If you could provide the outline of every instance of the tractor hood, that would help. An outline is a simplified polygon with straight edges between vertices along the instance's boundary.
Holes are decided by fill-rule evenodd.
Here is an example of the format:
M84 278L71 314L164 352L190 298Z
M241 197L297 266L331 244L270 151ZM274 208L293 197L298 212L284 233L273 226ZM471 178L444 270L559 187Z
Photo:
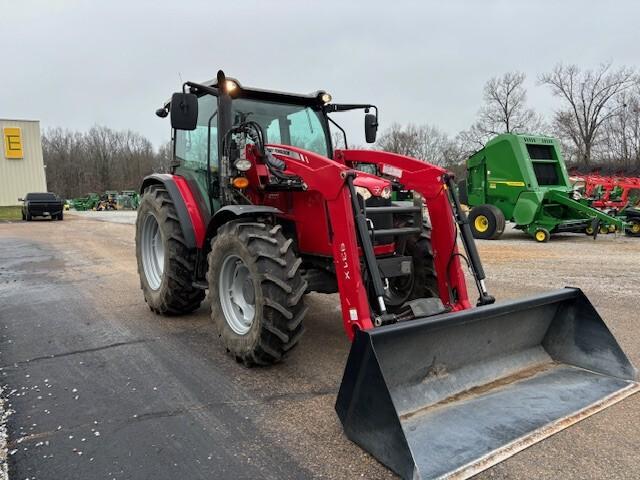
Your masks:
M357 176L354 180L354 186L367 189L371 194L373 196L377 197L390 198L392 189L391 188L391 182L389 181L364 172L358 172Z

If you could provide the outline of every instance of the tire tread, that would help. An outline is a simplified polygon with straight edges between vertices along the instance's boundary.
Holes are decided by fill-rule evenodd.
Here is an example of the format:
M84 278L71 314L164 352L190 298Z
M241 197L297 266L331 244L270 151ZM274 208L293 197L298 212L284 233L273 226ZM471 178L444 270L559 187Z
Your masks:
M299 341L304 331L303 319L308 309L304 304L304 294L308 285L302 278L299 268L301 261L292 247L293 241L284 236L282 226L243 220L233 220L221 226L213 240L209 260L208 280L213 320L217 327L219 334L229 353L246 366L269 365L281 361ZM213 303L217 301L217 287L214 283L214 268L222 260L217 254L216 242L226 241L230 237L236 237L247 249L259 273L258 277L262 291L262 318L253 320L261 322L255 343L245 351L234 351L234 336L227 325L220 308ZM214 314L219 311L219 315Z

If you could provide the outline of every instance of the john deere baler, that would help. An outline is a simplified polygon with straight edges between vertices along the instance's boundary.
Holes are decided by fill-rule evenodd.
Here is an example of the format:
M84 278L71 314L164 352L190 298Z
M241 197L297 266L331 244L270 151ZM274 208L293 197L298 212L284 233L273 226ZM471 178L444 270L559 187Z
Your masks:
M562 232L582 232L595 235L607 232L624 231L625 225L623 220L613 217L576 200L557 139L548 137L527 135L502 134L488 142L485 147L470 157L467 162L468 178L459 185L462 199L471 209L469 219L474 237L482 239L497 239L503 233L506 221L514 222L517 228L524 231L540 242L548 241L551 234Z

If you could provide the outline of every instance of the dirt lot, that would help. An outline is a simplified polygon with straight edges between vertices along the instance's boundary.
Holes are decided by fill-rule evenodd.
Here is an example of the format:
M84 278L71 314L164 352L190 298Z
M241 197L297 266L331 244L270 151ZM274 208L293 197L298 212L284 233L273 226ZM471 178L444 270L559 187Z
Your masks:
M10 472L15 479L164 478L394 478L387 470L344 437L333 407L349 345L342 331L338 300L335 296L311 295L306 335L286 363L270 368L246 370L230 359L221 348L208 320L206 304L192 316L163 318L152 315L142 299L137 276L132 225L96 221L85 216L67 215L63 222L0 223L0 362L13 413L9 421ZM492 293L502 300L569 285L581 287L599 310L635 364L640 366L640 239L606 236L594 241L583 235L556 236L549 244L537 244L518 232L508 232L502 241L478 242ZM482 474L477 478L640 478L640 395L636 395L524 451Z

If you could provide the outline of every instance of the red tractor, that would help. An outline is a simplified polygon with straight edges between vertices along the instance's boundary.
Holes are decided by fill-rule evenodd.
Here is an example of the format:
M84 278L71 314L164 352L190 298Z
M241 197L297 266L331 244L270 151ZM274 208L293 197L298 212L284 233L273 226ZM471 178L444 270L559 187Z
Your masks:
M172 118L174 159L171 174L154 174L144 179L136 229L136 248L142 289L148 306L158 314L182 314L198 309L208 289L212 320L228 353L247 366L272 364L282 360L301 339L306 310L305 293L339 293L345 334L354 340L335 408L349 437L405 478L428 478L447 473L471 474L500 460L585 415L589 406L610 404L637 390L635 371L588 300L578 289L567 289L518 302L496 305L484 286L485 277L466 218L457 199L452 176L444 169L412 158L375 150L333 149L329 128L333 113L363 109L366 141L375 142L379 111L371 104L335 104L325 91L304 95L247 88L220 72L215 80L201 84L189 82L155 113ZM477 308L471 308L460 260L468 264L479 293ZM393 200L401 190L409 200ZM458 233L465 251L458 250ZM452 457L449 447L461 452Z

